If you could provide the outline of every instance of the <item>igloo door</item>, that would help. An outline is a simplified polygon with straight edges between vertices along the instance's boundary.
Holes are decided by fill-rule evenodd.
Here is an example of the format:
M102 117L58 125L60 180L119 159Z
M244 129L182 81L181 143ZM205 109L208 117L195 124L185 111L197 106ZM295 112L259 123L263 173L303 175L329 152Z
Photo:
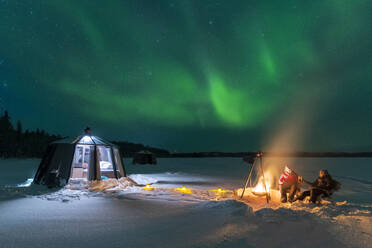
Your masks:
M91 162L91 154L93 154L94 148L93 146L87 145L76 145L75 152L72 165L71 178L87 179L88 175L88 169Z
M101 146L97 146L98 159L99 163L101 178L102 179L112 178L116 178L115 176L113 162L113 155L111 147Z

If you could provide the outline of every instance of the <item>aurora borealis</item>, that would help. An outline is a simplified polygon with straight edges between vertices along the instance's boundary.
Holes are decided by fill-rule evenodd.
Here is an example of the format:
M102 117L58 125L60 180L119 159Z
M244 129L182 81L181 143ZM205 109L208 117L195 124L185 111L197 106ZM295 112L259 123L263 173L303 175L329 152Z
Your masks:
M43 128L50 132L74 136L88 124L99 134L113 140L128 140L183 151L238 151L255 150L269 145L274 137L286 134L300 140L292 149L314 151L366 151L372 149L372 142L368 135L372 130L372 28L372 3L366 0L284 1L212 1L208 0L172 1L103 1L81 0L29 1L1 0L0 8L0 108L9 110L14 120L22 120L26 128Z

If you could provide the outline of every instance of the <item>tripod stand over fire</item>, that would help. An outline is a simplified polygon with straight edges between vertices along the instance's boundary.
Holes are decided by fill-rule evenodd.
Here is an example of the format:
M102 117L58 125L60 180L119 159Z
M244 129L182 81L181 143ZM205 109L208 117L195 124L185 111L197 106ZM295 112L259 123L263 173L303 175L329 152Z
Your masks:
M264 157L262 152L259 152L253 160L253 158L250 160L244 159L244 161L250 161L251 165L249 173L242 188L236 190L236 195L243 199L266 198L266 202L269 203L270 201L279 202L280 198L280 194L276 187L274 178L272 174L269 170L265 169L264 162Z

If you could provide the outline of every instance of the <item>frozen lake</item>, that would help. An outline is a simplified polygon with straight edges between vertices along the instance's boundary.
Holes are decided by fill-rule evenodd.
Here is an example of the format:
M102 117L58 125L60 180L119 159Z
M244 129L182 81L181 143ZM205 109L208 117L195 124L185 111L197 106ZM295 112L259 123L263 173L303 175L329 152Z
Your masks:
M39 160L0 160L0 243L0 247L170 247L353 247L372 247L372 158L336 158L266 159L264 165L282 168L286 163L308 180L314 180L320 169L328 169L332 176L342 183L342 189L333 196L336 201L348 201L346 205L317 206L299 203L291 205L285 204L277 209L262 209L255 211L247 204L234 200L231 195L217 197L209 191L218 187L230 190L241 187L249 171L249 166L237 158L190 158L186 159L158 159L158 165L131 165L129 160L125 160L126 168L130 177L140 184L150 184L158 188L153 191L144 191L141 187L117 188L92 191L84 188L66 189L56 191L48 190L43 187L24 187L29 179L35 174ZM194 190L193 194L182 194L172 191L176 187L185 186Z

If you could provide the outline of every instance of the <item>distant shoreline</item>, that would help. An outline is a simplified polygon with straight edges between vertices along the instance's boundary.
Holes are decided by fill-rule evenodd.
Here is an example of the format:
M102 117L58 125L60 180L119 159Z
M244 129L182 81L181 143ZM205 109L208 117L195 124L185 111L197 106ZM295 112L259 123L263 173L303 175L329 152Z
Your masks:
M275 152L263 152L263 157L278 157L287 158L291 157L296 158L296 157L301 158L372 158L372 152L281 152L283 153ZM166 154L162 153L158 154L154 153L157 158L230 158L252 158L256 157L258 152L195 152L193 153L172 153ZM41 157L34 157L21 156L17 157L0 157L0 159L41 159ZM131 152L123 152L123 158L133 158L135 153Z
M317 157L321 158L330 157L328 158L347 157L355 158L358 157L372 157L372 152L279 152L263 152L263 157L306 157L313 158L311 157L317 158ZM230 152L232 153L224 152L196 152L192 153L175 153L166 155L162 154L156 155L160 158L198 158L219 157L255 157L257 154L257 152Z

